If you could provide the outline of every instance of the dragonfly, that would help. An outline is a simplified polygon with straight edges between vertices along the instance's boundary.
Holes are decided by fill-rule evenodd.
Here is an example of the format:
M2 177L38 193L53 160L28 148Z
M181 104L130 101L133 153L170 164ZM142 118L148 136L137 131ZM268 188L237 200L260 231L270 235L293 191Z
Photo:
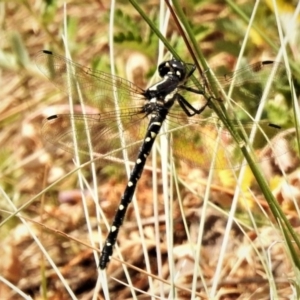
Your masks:
M141 88L126 79L80 65L64 57L47 50L42 50L36 55L35 60L38 67L59 89L76 100L80 97L100 110L98 114L57 114L50 116L45 120L42 130L44 140L74 154L74 137L81 153L90 154L92 148L93 154L105 157L105 153L111 153L112 157L121 158L124 141L128 152L128 159L135 162L101 253L99 267L104 270L112 257L119 230L123 223L128 206L131 202L138 182L157 136L164 134L160 132L163 125L168 119L168 130L173 134L172 145L175 155L184 161L205 168L210 168L213 158L215 163L213 168L239 168L243 163L243 156L239 146L231 140L229 132L223 129L219 147L215 147L216 139L221 128L217 118L212 116L205 118L205 112L209 111L210 101L221 101L217 98L208 97L204 89L199 89L191 80L196 68L193 64L183 62L174 58L163 62L158 67L158 73L161 80L146 89ZM236 71L218 79L223 86L229 86L234 80L237 87L243 87L247 84L260 84L260 78L258 74L264 71L270 72L276 62L270 61L262 61ZM275 136L281 128L266 121L257 122L261 131L266 130L270 136ZM244 130L253 128L253 123L239 123L233 119L233 124L245 134ZM277 148L276 143L272 145L272 156L279 156L285 153L286 149ZM258 143L259 149L266 144L265 136L261 134L260 138L264 143ZM119 138L123 135L123 142ZM256 162L261 162L259 157ZM89 133L87 138L87 129Z

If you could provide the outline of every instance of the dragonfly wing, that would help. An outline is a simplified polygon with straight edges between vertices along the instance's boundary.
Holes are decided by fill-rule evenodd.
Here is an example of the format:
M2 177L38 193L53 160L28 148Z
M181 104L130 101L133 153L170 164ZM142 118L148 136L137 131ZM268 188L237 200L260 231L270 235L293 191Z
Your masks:
M121 149L127 147L129 160L133 160L137 154L138 149L143 139L147 127L147 119L145 120L142 115L137 115L135 111L118 111L116 112L93 115L81 115L64 114L54 115L46 119L43 125L42 132L44 140L68 152L75 153L75 143L77 144L79 153L84 155L87 158L98 156L102 157L107 156L120 159L123 158ZM121 143L120 134L123 137L125 144Z
M257 111L258 106L269 79L272 79L272 83L270 86L270 90L268 94L268 99L272 99L276 91L283 90L288 83L286 72L286 69L282 63L273 61L262 61L240 68L234 72L228 73L224 72L224 76L217 77L210 82L216 89L219 93L218 95L214 95L216 99L211 101L224 101L225 100L220 91L220 87L224 89L225 94L230 95L229 99L232 99L236 105L234 105L232 114L229 110L228 112L232 118L236 118L235 110L239 110L240 116L238 117L247 118L245 111L253 117ZM196 105L203 102L203 97L189 92L184 89L181 93L191 104ZM186 86L197 90L197 87L190 81ZM204 80L200 80L200 82L208 82L207 78ZM206 94L209 92L207 88L204 88ZM274 69L274 76L271 78L273 71ZM223 73L217 71L214 73Z
M90 69L74 62L60 55L54 54L50 51L42 50L35 57L35 61L37 66L43 74L61 90L67 94L77 99L81 96L86 101L97 107L102 111L106 109L110 110L115 109L114 99L118 99L119 106L127 106L126 103L131 103L131 107L144 104L143 90L132 83L120 77L111 75L111 74Z
M249 151L253 151L255 155L253 157L255 162L258 163L265 161L277 159L290 152L291 138L284 140L290 144L283 147L283 138L278 138L281 133L282 129L267 122L263 121L256 124L257 128L257 132L252 142L249 141L250 135L255 123L243 123L242 126L238 125L234 125L235 129L243 139L239 145L233 138L230 133L213 118L210 118L199 123L194 122L171 129L174 138L172 139L174 147L173 147L175 155L192 166L198 166L204 169L237 169L246 163L242 150L242 146L248 147Z

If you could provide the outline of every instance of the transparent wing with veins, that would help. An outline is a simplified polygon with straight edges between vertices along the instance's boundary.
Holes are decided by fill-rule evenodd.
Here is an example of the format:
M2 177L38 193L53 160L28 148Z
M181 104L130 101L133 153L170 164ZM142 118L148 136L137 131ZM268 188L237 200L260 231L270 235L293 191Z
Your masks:
M143 108L147 100L143 95L145 90L120 77L87 68L71 61L62 56L46 51L40 51L36 57L37 66L60 90L76 99L78 85L85 101L91 104L99 109L99 114L92 115L74 114L59 114L48 118L43 125L43 136L45 140L69 152L73 152L73 137L74 131L81 152L88 155L89 149L86 134L85 123L90 133L93 151L99 155L110 153L115 157L122 159L122 153L117 149L123 149L120 140L120 127L130 154L129 159L134 161L139 147L142 142L148 126L149 120ZM217 158L215 167L223 169L241 167L243 156L239 147L226 130L222 129L218 147L214 146L220 127L218 119L211 117L206 119L203 114L190 117L186 116L179 105L174 105L168 116L171 131L174 137L174 153L181 159L195 165L199 165L203 168L209 168L215 154ZM235 86L233 97L237 94L241 94L244 100L259 102L261 92L254 91L251 98L245 91L252 85L263 86L275 63L281 72L282 66L271 61L267 61L254 64L223 76L218 79L225 89L234 81ZM258 124L259 133L256 139L257 149L261 149L271 144L266 136L273 138L280 132L280 127L274 127L263 121ZM192 105L203 96L188 91L179 87L179 93L185 97ZM242 129L239 123L233 120L236 128L247 138L254 124L249 121L242 124ZM286 148L281 148L278 143L272 143L273 150L271 155L257 160L269 159L273 156L280 156L287 152ZM114 92L118 95L119 108L115 109ZM190 88L195 86L187 84ZM72 121L75 127L71 127ZM267 135L262 134L267 131Z

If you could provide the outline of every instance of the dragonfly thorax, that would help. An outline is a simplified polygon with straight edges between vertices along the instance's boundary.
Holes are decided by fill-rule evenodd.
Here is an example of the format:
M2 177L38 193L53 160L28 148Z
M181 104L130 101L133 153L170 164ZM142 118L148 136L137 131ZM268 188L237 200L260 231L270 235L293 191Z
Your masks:
M162 79L161 81L153 85L147 89L144 93L145 98L152 102L159 101L163 103L168 102L173 99L177 92L177 88L186 78L186 65L180 61L173 59L168 61L164 62L159 65L158 70L159 74Z
M146 115L154 117L155 115L159 115L166 116L169 110L172 106L174 103L174 99L173 101L169 101L166 103L163 101L162 101L155 98L152 99L144 105L143 109L146 114Z

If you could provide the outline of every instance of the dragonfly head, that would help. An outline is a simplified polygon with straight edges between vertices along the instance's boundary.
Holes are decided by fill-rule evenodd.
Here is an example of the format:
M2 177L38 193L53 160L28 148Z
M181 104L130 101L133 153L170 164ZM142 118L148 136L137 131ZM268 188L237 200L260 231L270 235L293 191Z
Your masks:
M163 62L159 65L158 70L160 77L162 77L162 78L167 75L174 75L178 77L180 81L184 80L186 76L187 71L186 69L186 65L182 62L173 58L173 59Z

